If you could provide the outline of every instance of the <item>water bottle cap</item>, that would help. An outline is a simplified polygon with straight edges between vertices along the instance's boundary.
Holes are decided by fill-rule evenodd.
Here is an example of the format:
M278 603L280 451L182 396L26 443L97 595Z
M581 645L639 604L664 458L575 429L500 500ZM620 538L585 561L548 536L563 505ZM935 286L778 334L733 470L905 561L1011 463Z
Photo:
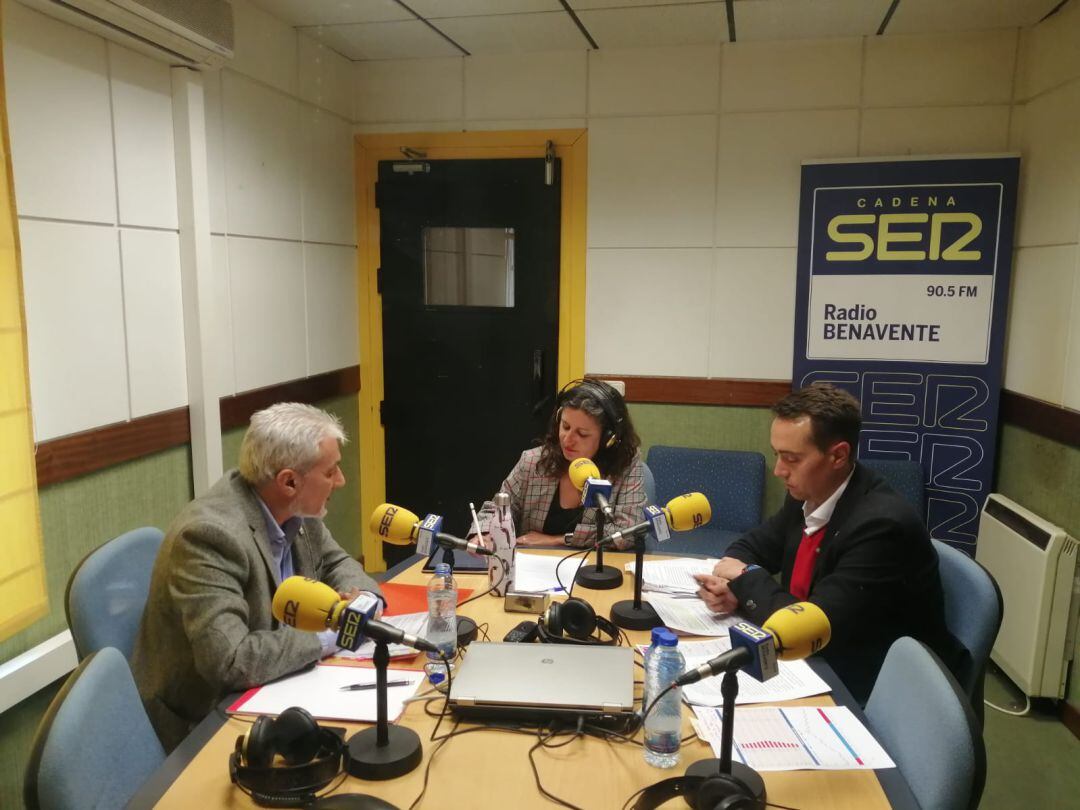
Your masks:
M662 626L654 627L651 632L651 645L659 645L660 635L664 632L668 632L667 628Z
M659 628L660 630L658 641L659 646L670 647L674 647L678 645L678 638L674 632L666 628Z
M438 576L446 576L451 575L452 572L449 563L441 562L435 564L435 574Z

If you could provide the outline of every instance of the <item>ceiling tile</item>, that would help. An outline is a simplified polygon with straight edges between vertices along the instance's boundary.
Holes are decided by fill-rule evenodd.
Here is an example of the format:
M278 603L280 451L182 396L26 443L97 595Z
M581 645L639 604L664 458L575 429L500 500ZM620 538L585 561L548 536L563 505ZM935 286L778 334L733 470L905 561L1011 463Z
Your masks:
M460 55L460 51L422 21L414 19L410 21L324 26L309 29L305 29L305 33L321 41L345 57L354 60L439 57Z
M590 10L578 12L579 18L601 48L612 47L662 46L727 42L727 24L723 3L703 3L644 7Z
M407 5L421 17L433 19L456 17L551 11L564 11L559 0L406 0Z
M690 4L701 5L701 2L690 2L690 0L570 0L571 7L576 11L600 9L670 5L685 5ZM711 4L722 5L724 0L711 0ZM705 4L709 4L710 0L706 0Z
M1033 25L1058 4L1060 0L951 0L945 3L939 0L901 0L886 30L886 34L949 32L1024 27Z
M340 0L313 2L309 0L249 0L256 6L295 27L300 27L333 24L380 22L415 19L415 17L394 0Z
M472 54L496 54L522 52L586 49L591 47L569 15L561 11L553 12L448 18L432 21L436 26Z
M891 0L815 0L811 3L801 0L736 0L734 12L737 41L762 40L830 38L874 35L889 7Z

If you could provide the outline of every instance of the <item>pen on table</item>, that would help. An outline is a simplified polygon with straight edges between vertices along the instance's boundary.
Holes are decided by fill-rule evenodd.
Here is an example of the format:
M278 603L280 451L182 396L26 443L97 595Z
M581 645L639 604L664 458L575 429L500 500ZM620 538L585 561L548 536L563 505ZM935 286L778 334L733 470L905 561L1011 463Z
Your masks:
M375 689L378 683L372 682L366 683L354 684L340 687L339 691L361 691ZM412 686L412 682L408 680L396 680L394 681L388 681L386 687Z

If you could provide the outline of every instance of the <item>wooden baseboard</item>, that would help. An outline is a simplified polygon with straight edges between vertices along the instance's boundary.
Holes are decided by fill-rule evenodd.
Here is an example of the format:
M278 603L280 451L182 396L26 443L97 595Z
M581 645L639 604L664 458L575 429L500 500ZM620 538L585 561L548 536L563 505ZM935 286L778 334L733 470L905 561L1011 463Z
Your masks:
M1018 426L1044 437L1075 447L1080 446L1080 412L1052 404L1021 394L1005 390L1002 394L1000 412L1002 421Z
M1061 719L1065 726L1080 740L1080 709L1066 701L1061 701Z
M40 443L36 450L37 483L40 488L191 442L189 409L185 407ZM303 379L295 380L221 399L221 422L223 430L245 426L254 412L276 402L291 401L315 403L337 396L353 394L359 390L360 381L358 365Z
M613 374L590 374L591 377L622 380L626 386L625 399L632 403L696 404L730 406L769 407L791 391L791 380L773 381L767 380L632 376Z

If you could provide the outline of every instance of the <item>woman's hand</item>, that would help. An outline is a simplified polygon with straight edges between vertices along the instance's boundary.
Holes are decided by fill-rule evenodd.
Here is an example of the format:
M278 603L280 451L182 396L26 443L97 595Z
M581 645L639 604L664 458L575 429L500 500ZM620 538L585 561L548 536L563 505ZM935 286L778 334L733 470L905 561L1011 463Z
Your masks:
M549 535L534 531L530 531L524 535L518 537L516 542L518 546L533 547L562 547L564 544L561 536Z

